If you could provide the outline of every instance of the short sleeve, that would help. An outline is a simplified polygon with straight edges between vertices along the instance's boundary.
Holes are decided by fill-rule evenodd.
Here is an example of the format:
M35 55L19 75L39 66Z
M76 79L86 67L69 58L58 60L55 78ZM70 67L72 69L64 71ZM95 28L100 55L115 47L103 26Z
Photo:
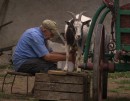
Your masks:
M38 36L36 32L33 32L31 35L29 44L32 49L38 56L39 57L41 57L49 53L49 52L45 44L45 41L43 37L39 35Z

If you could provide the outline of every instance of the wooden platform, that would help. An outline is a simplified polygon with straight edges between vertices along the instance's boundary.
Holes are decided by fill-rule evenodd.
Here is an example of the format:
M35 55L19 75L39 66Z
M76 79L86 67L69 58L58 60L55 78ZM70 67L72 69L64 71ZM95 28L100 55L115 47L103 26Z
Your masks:
M34 96L40 100L55 100L60 101L64 100L69 101L87 101L89 99L90 95L90 76L86 73L74 73L59 71L49 71L48 74L41 73L37 73L36 75L35 82L34 92Z

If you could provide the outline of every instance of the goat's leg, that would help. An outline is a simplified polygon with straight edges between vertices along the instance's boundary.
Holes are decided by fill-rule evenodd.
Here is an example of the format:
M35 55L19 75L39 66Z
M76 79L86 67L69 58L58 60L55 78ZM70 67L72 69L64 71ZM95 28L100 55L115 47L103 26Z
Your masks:
M75 64L76 62L75 67L75 68L77 72L81 72L81 68L78 68L79 65L83 62L82 57L82 50L80 49L79 48L77 53L76 60Z
M68 66L69 56L69 45L68 47L67 43L65 43L65 47L66 55L66 59L65 66L63 70L66 71L68 70Z

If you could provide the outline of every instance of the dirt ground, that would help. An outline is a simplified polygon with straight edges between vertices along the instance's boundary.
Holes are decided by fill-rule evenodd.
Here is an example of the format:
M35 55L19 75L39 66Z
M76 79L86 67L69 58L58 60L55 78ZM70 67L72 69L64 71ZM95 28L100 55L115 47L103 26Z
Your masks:
M119 78L113 79L109 78L108 81L108 99L110 99L110 101L130 101L130 88L129 90L130 86L130 82L129 84L122 83L118 83L122 81L122 80L125 81L123 80L128 81L130 81L130 78Z
M11 87L10 84L6 84L4 88L4 92L0 92L0 101L38 101L38 99L35 99L33 95L31 93L32 87L33 89L34 81L35 81L34 77L30 77L29 80L29 94L30 95L26 96L26 77L17 76L16 81L13 88L13 93L15 93L15 94L10 94L12 93L10 91ZM109 78L108 83L108 100L104 100L107 101L130 101L130 88L130 83L126 85L126 84L122 83L123 84L119 83L122 80L126 80L130 81L130 78L121 78L115 79ZM0 87L2 87L3 77L3 76L6 72L6 70L4 69L0 69ZM6 82L10 82L12 79L12 78L10 75L6 80ZM129 88L129 89L125 89L127 88L124 86L128 86L126 87ZM18 94L17 95L16 93L20 93Z

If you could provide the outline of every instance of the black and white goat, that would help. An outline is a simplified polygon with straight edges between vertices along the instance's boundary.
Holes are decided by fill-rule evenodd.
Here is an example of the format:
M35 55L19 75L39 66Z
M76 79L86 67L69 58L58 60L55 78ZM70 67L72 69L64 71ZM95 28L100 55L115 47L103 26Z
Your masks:
M75 71L80 71L80 68L79 70L78 66L80 63L80 59L82 55L85 43L88 33L88 31L90 26L91 20L92 19L83 15L84 12L82 12L79 14L75 15L75 14L71 12L67 12L72 16L72 19L68 21L66 21L65 30L65 37L66 43L65 41L66 51L66 61L64 69L66 71L70 70L72 71L77 70ZM77 49L76 56L76 60L74 66L75 67L69 67L68 65L69 51L74 48L76 47Z

